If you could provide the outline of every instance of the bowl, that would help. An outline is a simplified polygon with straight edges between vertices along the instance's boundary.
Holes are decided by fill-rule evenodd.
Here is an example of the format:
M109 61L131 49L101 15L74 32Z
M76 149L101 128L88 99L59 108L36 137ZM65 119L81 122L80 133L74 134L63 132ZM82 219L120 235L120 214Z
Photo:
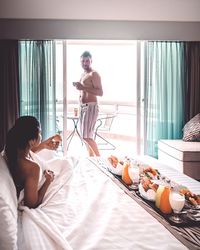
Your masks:
M141 196L142 197L147 200L150 201L155 201L156 196L156 192L152 189L147 189L149 190L145 191L141 183L140 182L138 189L139 187L139 192Z
M119 163L118 163L116 167L113 167L111 163L109 161L108 168L111 173L121 176L122 176L123 165Z

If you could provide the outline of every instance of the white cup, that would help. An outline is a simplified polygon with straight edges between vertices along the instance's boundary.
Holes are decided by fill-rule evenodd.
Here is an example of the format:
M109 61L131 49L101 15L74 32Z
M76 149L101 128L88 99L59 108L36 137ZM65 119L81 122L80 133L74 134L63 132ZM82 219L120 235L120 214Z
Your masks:
M139 183L139 168L138 167L133 165L134 166L130 166L128 170L129 171L129 175L133 183Z

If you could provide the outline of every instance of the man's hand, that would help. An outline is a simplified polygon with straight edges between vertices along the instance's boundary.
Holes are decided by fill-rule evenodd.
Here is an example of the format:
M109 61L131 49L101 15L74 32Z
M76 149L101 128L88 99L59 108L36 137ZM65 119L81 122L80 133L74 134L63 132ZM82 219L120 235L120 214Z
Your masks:
M79 83L81 82L76 82L76 85L75 86L77 90L84 90L84 88L83 84Z

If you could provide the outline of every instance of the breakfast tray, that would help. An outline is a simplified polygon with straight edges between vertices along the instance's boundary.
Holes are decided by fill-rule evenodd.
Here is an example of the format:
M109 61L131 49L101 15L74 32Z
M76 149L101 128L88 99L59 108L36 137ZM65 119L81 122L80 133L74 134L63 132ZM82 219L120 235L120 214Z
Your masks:
M199 220L195 220L191 218L193 217L188 217L187 213L179 215L181 216L182 222L178 223L175 222L171 220L170 219L171 213L170 215L162 213L155 205L155 202L147 200L142 196L140 194L137 187L136 186L128 185L123 181L121 176L114 174L113 173L109 171L120 183L130 191L135 193L136 198L137 197L145 203L154 210L155 210L155 212L161 216L170 224L174 226L181 227L187 227L200 226L200 218ZM184 213L192 209L189 208L184 208ZM200 213L200 210L197 212Z
M102 159L90 159L92 158L88 159L101 171L106 175L120 188L136 202L142 207L157 220L166 228L181 242L189 249L191 250L195 250L200 249L200 231L199 222L197 223L198 222L187 221L187 223L179 225L175 224L175 225L170 221L169 220L168 216L167 216L162 213L155 207L154 203L144 199L139 193L137 189L133 188L125 183L122 179L121 176L111 173L109 169L105 160L101 158Z

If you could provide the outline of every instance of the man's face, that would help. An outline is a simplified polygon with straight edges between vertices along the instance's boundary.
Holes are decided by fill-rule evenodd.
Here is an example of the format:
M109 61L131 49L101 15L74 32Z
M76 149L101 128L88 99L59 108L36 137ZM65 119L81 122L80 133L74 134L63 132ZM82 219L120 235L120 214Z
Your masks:
M91 63L92 63L92 59L89 57L81 57L81 65L84 70L86 70L90 69Z

